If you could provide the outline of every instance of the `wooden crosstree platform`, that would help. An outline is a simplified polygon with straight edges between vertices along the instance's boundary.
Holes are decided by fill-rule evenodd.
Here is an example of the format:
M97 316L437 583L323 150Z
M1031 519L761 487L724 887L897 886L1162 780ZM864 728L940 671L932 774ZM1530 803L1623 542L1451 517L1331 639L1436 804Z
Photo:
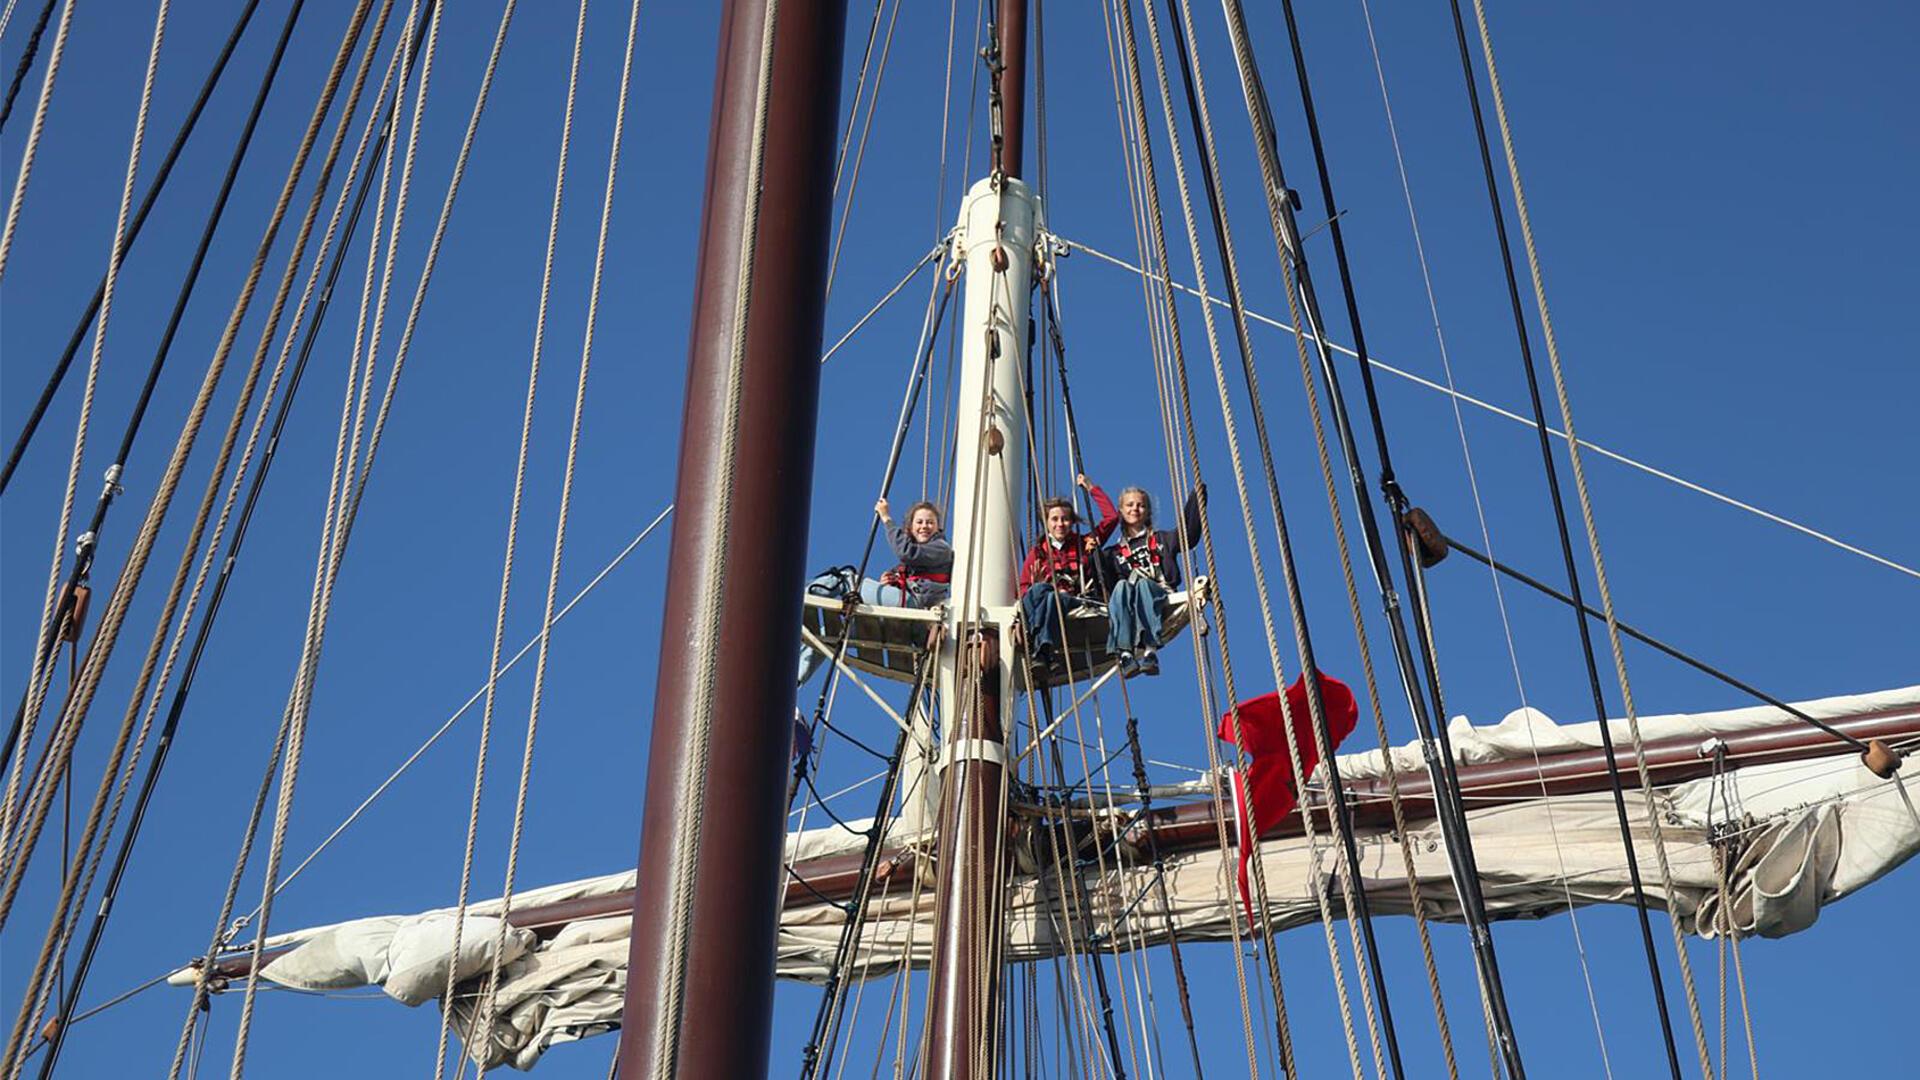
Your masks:
M894 681L912 684L924 666L932 630L946 619L945 609L920 609L847 602L811 594L804 597L803 625L821 641L833 646L846 634L845 663L858 672ZM1044 685L1052 687L1099 677L1116 664L1116 657L1107 650L1108 622L1105 604L1084 606L1066 616L1062 657L1046 669ZM1158 643L1163 647L1181 633L1190 622L1193 593L1204 594L1206 578L1201 577L1195 590L1169 593ZM1029 681L1021 676L1015 682L1024 689Z

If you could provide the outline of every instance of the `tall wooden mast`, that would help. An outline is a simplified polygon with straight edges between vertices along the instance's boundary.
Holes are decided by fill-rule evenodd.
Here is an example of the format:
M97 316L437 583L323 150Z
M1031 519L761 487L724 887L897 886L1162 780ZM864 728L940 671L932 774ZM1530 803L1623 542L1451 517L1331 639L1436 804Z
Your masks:
M1008 756L1000 706L1012 700L1016 686L1010 631L1015 613L1018 552L1013 549L1022 494L1027 487L1027 418L1022 383L1040 211L1039 200L1021 180L1026 22L1025 0L999 0L992 69L993 172L970 189L961 208L956 253L966 275L952 529L956 554L948 629L940 670L945 736L935 772L938 809L938 866L934 947L930 971L922 1075L929 1080L982 1080L993 1076L1000 1056L1000 976L1004 930Z
M623 1078L764 1076L768 1064L788 755L819 384L819 355L846 0L729 0L722 17L673 530L619 1062Z

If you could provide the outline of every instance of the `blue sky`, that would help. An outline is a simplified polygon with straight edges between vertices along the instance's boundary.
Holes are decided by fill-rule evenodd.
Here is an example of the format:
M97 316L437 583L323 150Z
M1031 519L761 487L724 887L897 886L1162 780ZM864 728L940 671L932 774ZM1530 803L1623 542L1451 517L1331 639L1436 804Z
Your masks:
M1560 344L1583 437L1912 566L1920 563L1911 419L1920 373L1910 332L1920 141L1907 117L1920 85L1906 48L1920 29L1908 5L1848 4L1813 18L1779 3L1491 8L1490 14ZM522 5L339 588L287 847L301 858L482 681L493 615L573 22L571 5ZM203 950L297 656L366 239L362 227L199 684L85 1001L102 1001ZM650 4L644 13L561 592L570 596L670 501L716 26L711 5ZM1588 458L1601 537L1622 616L1790 700L1913 683L1917 580L1620 465ZM556 631L518 878L532 885L631 866L660 627L665 531L646 542ZM0 298L0 430L11 441L106 259L152 16L149 4L80 6ZM1525 395L1445 5L1377 5L1373 14L1456 379L1464 392L1518 410ZM1885 935L1920 899L1911 866L1828 911L1810 932L1745 950L1762 1067L1774 1075L1895 1071L1904 1001ZM945 231L972 171L961 157L968 41L962 40L943 202L940 134L948 12L927 5L900 15L826 323L837 338ZM1441 366L1359 5L1300 12L1371 348L1384 361L1436 380ZM627 7L593 4L508 639L526 641L539 619ZM345 17L337 5L309 5L106 530L102 567L117 567L223 323ZM280 898L275 928L449 903L457 883L475 741L466 720ZM284 6L265 5L120 282L80 490L89 500L144 371ZM1095 480L1165 486L1138 281L1083 254L1060 269L1076 408ZM1048 220L1060 235L1125 257L1133 252L1104 38L1093 5L1046 8ZM919 320L912 290L878 316L825 368L809 559L820 566L857 555ZM432 1011L278 994L262 997L250 1066L264 1076L415 1073L431 1068ZM1320 664L1345 677L1357 666L1291 340L1256 328L1253 342ZM7 495L0 531L0 690L11 701L23 683L78 400L71 380ZM1496 929L1523 1050L1537 1076L1603 1075L1568 918ZM497 3L455 3L442 29L395 292L410 294L499 11ZM1450 711L1490 723L1520 703L1487 578L1457 559L1432 581ZM1219 11L1198 3L1195 14L1249 305L1277 317L1286 310ZM1467 409L1481 498L1502 557L1554 579L1558 551L1531 433L1509 420ZM1477 532L1452 412L1441 395L1387 374L1381 393L1402 482L1451 532ZM1630 909L1588 909L1578 917L1615 1076L1652 1074L1661 1059ZM90 793L234 393L224 385L76 760ZM186 999L158 988L89 1022L62 1059L74 1077L162 1068ZM1508 591L1527 700L1561 720L1589 719L1586 684L1567 613ZM240 4L176 5L162 58L143 177L149 174ZM1345 1070L1322 943L1310 929L1279 945L1306 1076ZM481 895L501 882L530 671L505 679L474 880ZM1183 643L1167 675L1134 695L1153 757L1185 764L1206 759ZM1378 928L1412 1074L1440 1068L1411 923L1383 918ZM1278 10L1250 12L1291 180L1319 213ZM1643 650L1628 649L1636 699L1647 713L1744 706L1739 695ZM1234 1075L1242 1058L1224 946L1191 952L1197 1009L1211 1015L1210 1074ZM9 1010L52 903L56 866L43 852L1 945ZM1197 308L1183 310L1205 470L1218 496L1232 490ZM1227 545L1218 571L1238 614L1229 629L1243 671L1265 668L1244 545ZM1435 930L1464 1069L1480 1058L1464 934ZM795 1070L818 991L780 986L771 1072ZM612 1039L554 1051L546 1075L604 1076ZM8 125L0 178L10 192L40 68ZM225 1067L238 1007L216 1001L208 1068ZM1337 311L1331 249L1323 231L1308 244L1323 294ZM0 70L12 71L35 5L23 5L0 45ZM894 496L917 496L923 469L917 428ZM844 109L871 8L853 5ZM1178 1031L1163 959L1154 964L1167 1037ZM865 776L866 762L828 760L827 784ZM243 329L235 364L250 355L267 296ZM1215 498L1215 529L1239 527L1232 498ZM1174 266L1193 276L1170 200ZM1694 957L1712 1011L1712 950ZM877 733L886 720L849 710L850 725Z

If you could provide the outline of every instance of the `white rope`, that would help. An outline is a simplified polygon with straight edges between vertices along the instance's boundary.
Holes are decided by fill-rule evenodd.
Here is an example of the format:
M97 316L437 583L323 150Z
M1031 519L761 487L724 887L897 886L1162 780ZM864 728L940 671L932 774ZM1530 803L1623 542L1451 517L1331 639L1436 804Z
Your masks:
M1672 895L1672 875L1644 753L1644 747L1603 558L1559 352L1544 288L1544 283L1482 0L1474 0L1474 8L1504 153L1556 395L1568 436L1569 457L1617 678L1629 724L1634 757L1648 811L1648 820L1662 885ZM1714 1072L1690 963L1677 920L1669 921L1702 1074L1712 1080Z
M295 868L284 875L275 887L276 894L284 890L321 854L364 814L409 769L488 693L494 681L514 668L541 641L542 633L528 640L478 688L332 830ZM638 547L673 510L670 504L663 509L619 552L563 606L555 613L543 632L549 632ZM249 922L259 912L257 908L246 917Z
M334 592L351 525L351 508L345 500L353 480L351 430L356 437L364 420L364 407L356 408L355 382L358 364L350 362L312 590L300 661L286 707L287 743L264 872L259 932L252 959L253 971L261 966L261 950L271 916L273 896L304 753L304 739ZM249 978L245 986L229 1073L230 1080L239 1080L243 1074L260 979ZM392 9L392 0L383 5L333 141L338 147ZM412 16L416 1L394 50L396 64L411 44L416 25ZM310 223L323 193L324 183L316 188L307 216ZM423 86L432 58L430 51L422 61ZM364 363L370 367L377 359L369 352Z
M1920 570L1844 541L1832 535L1584 439L1577 439L1579 447L1787 528L1919 580ZM1535 427L1533 419L1381 361L1372 355L1367 359L1372 367L1528 427ZM1070 237L1055 237L1070 247L1123 270L1158 281L1162 276ZM1206 305L1229 307L1224 299L1203 295L1199 290L1178 281L1167 281L1169 287L1199 299ZM1248 308L1245 315L1251 320L1288 333L1303 333L1289 324ZM1328 340L1327 347L1355 359L1358 354L1349 347ZM1546 433L1565 442L1568 434L1549 425Z
M1205 329L1242 516L1246 527L1257 599L1275 686L1287 686L1265 573L1254 525L1254 515L1212 305L1203 305ZM1205 265L1172 110L1172 99L1156 16L1150 3L1145 9L1158 78L1193 266L1204 291ZM1351 1070L1356 1080L1364 1075L1342 960L1325 891L1315 888L1315 896ZM1193 70L1195 108L1200 120L1199 137L1215 176L1220 174L1213 158L1214 141L1197 59ZM1291 717L1282 693L1283 729L1294 776L1305 777ZM1318 842L1312 816L1303 799L1300 808L1310 847ZM1257 857L1250 862L1264 906L1264 865ZM1236 264L1230 239L1223 236L1220 257L1230 269ZM1233 709L1235 744L1244 745L1237 709ZM1363 981L1363 1004L1371 1017L1371 997ZM1254 357L1244 356L1245 373L1251 381ZM1271 459L1261 454L1272 492Z
M55 81L60 68L77 0L65 0L54 42L49 55L28 137L21 158L4 226L4 231L0 231L0 278L4 275L22 207L27 186L43 131Z
M591 358L603 284L606 252L626 119L641 0L632 0L609 152L570 429L554 535L542 624L550 623L554 615L576 469ZM493 1021L490 1011L500 975L520 849L522 843L539 716L550 653L550 635L543 633L539 640L498 919L486 983L475 1006L474 1027L468 1038L488 1038ZM579 32L584 36L586 0L582 0ZM556 182L556 222L560 184ZM570 85L569 110L574 95ZM576 40L576 71L579 44Z
M49 640L57 630L53 623L66 547L102 357L103 326L96 326L54 542L36 645L27 683L27 700L4 797L0 799L0 851L9 851L16 814L16 800L36 722L44 704L58 642ZM28 140L22 156L13 197L0 246L0 274L4 273L5 260L44 122L46 109L68 31L74 0L69 0L63 11ZM147 81L143 87L102 298L102 322L110 310L119 261L126 242L126 219L151 96L153 62L157 57L161 21L151 53Z
M7 0L4 10L0 12L0 37L4 37L5 32L10 25L18 0Z

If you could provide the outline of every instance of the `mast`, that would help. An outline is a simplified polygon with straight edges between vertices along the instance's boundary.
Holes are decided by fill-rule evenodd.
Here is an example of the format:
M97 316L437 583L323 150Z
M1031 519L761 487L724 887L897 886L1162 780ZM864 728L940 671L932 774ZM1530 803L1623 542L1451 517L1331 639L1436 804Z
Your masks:
M625 1078L762 1076L768 1065L784 819L784 789L811 488L834 143L845 13L845 0L730 0L722 16L700 250L696 274L682 440L664 617L618 1069Z
M1006 662L1016 610L1017 509L1026 484L1028 419L1021 381L1029 331L1029 297L1041 210L1037 196L1021 181L1026 20L1025 0L1000 0L990 60L994 170L970 189L960 211L957 256L966 273L952 524L955 558L946 640L938 666L946 734L935 771L939 825L935 931L921 1076L929 1080L992 1078L1000 1056L1000 981L1006 864L1007 752L1000 705L1014 698L1013 666Z

